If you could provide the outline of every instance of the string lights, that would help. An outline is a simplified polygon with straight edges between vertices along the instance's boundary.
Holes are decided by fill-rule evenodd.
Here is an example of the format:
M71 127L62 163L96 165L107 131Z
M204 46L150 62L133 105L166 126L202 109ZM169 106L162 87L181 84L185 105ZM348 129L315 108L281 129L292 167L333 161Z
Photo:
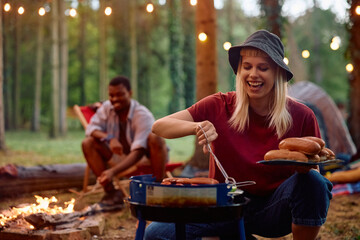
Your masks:
M190 0L190 5L195 6L197 5L197 0Z
M148 3L146 6L146 10L148 13L152 13L154 10L154 5L152 3Z
M223 44L223 48L227 51L231 48L232 44L230 42L226 42Z
M346 65L346 71L350 73L354 70L354 68L353 64L350 63Z
M306 59L310 57L310 52L307 50L303 50L302 53L302 57Z
M203 32L201 32L200 34L199 32L198 39L203 42L207 40L207 34Z
M355 13L358 15L360 15L360 6L357 6L355 9Z
M11 5L9 3L5 3L4 7L4 11L7 12L9 12L11 9Z
M341 40L339 36L336 36L331 39L330 47L333 51L340 49ZM68 16L73 17L77 17L77 11L75 8L71 8L66 11ZM146 6L146 11L151 14L155 8L153 3L149 2ZM6 2L3 7L4 12L10 12L12 9L11 3ZM204 43L207 39L207 34L203 32L198 35L198 39ZM44 7L40 7L38 11L39 16L44 16L49 10L48 8L47 11ZM310 58L310 52L307 50L303 50L301 54L304 59ZM108 6L105 8L104 13L106 16L110 16L112 13L112 8ZM224 50L228 51L232 45L230 42L224 42L223 46ZM18 14L21 15L25 13L25 8L22 6L20 6L17 11ZM353 71L353 65L350 63L346 65L346 71L351 72ZM189 0L190 6L197 6L197 0ZM360 16L360 5L355 8L355 14ZM165 5L166 0L159 0L159 5ZM288 66L289 61L285 56L284 61Z
M110 7L106 7L104 11L104 12L106 16L110 16L112 12L112 8Z
M21 5L18 9L18 14L20 15L24 14L25 10Z
M40 16L44 16L46 12L44 7L40 7L38 13Z

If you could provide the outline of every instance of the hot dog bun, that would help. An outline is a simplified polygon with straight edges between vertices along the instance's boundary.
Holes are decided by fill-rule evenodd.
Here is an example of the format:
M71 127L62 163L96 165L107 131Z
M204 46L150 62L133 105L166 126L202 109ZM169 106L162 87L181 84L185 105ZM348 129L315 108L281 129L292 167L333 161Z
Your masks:
M329 153L327 150L327 149L324 148L322 149L321 150L318 155L319 155L321 161L325 161L325 160L329 159L330 154Z
M311 136L305 136L307 137L302 137L302 138L314 141L318 143L320 146L322 150L325 146L325 141L322 139L317 137Z
M311 162L320 162L320 157L317 153L316 155L308 155L307 158L308 156L308 161Z
M284 149L279 149L281 150L271 150L266 153L264 157L264 160L270 160L281 159L294 160L304 162L308 162L308 158L304 153L296 151L292 151Z
M279 144L279 149L302 152L303 153L307 155L314 155L319 153L321 149L320 145L316 142L308 139L292 137L293 138L287 138L282 140Z
M325 147L324 149L328 152L329 156L328 155L328 159L335 159L335 153L330 149Z

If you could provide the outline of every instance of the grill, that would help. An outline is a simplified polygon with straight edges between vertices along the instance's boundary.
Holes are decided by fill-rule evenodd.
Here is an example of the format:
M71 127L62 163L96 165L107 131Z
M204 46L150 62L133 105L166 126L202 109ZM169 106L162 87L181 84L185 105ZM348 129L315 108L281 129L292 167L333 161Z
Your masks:
M192 186L163 185L156 182L152 175L131 176L130 189L130 196L128 200L132 215L139 219L139 223L135 240L143 239L144 232L147 221L170 222L175 223L176 235L176 239L186 239L185 232L185 225L188 223L205 223L238 220L239 224L239 231L240 239L245 239L244 229L242 217L243 213L243 206L247 204L249 200L243 196L243 191L238 189L233 185L224 183L209 185L198 185Z

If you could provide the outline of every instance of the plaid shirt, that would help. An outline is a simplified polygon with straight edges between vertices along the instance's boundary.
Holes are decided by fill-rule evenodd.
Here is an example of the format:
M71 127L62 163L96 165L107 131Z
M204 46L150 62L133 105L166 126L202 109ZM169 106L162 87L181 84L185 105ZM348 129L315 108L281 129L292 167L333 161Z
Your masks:
M126 139L130 146L130 151L140 148L144 148L147 149L147 138L151 131L152 126L155 120L151 112L144 106L135 100L131 99L130 109L127 117L126 134ZM111 134L115 137L119 139L120 134L119 123L119 118L114 109L110 101L107 99L97 111L91 119L89 124L86 130L86 136L90 136L94 130L99 130Z

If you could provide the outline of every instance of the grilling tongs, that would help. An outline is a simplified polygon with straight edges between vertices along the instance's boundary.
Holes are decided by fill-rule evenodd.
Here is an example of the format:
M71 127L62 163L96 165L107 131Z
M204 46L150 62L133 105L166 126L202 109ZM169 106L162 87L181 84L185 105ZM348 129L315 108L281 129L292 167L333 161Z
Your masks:
M222 166L220 162L216 156L213 152L207 137L207 135L206 133L200 124L199 126L200 128L204 134L207 143L206 143L208 150L213 157L215 161L217 166L221 172L225 179L225 183L233 186L234 187L240 187L244 186L253 185L257 183L254 181L248 181L236 182L236 181L233 177L229 177L225 170Z

